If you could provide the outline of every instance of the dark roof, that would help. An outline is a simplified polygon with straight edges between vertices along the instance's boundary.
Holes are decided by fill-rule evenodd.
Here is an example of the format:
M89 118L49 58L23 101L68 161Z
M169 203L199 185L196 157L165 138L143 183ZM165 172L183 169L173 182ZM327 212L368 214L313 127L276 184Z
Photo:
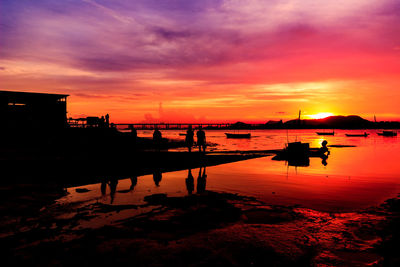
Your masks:
M36 101L51 100L58 100L62 98L68 97L70 95L58 94L40 93L26 92L6 91L0 91L0 98L6 98L15 101L22 101L20 102L27 101L33 101L38 100Z

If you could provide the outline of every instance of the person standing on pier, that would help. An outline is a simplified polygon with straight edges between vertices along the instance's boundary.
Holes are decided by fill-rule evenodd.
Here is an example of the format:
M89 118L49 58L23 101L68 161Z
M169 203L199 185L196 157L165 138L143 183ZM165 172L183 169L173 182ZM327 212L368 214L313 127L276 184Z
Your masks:
M190 153L194 142L194 133L191 125L189 125L189 127L186 133L186 135L185 142L188 148L189 153Z
M106 128L109 128L110 127L109 114L106 114L105 117L105 124Z
M137 137L137 131L135 127L133 125L129 125L130 134L132 138L133 141L136 141Z
M202 148L203 148L203 152L205 152L206 146L206 138L204 130L203 130L201 125L200 124L199 129L197 132L197 144L199 147L199 151L200 153Z

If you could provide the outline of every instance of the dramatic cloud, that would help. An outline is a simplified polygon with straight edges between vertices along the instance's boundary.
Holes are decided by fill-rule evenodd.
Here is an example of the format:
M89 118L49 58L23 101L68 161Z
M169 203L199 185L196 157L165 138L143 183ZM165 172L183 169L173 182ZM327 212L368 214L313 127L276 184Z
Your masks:
M370 0L317 1L309 0L228 0L212 1L178 0L164 1L148 0L126 1L122 0L14 1L0 1L0 77L3 89L70 93L69 114L101 114L113 110L115 119L121 121L141 121L146 113L158 119L157 104L162 102L169 115L161 118L167 120L196 119L220 120L227 119L264 120L285 115L289 117L300 108L310 113L326 111L346 114L355 113L367 116L372 112L395 118L400 118L400 112L393 98L400 99L398 88L400 81L400 3L393 0L374 1ZM380 110L376 110L376 102L385 103ZM181 119L179 114L189 114ZM285 109L285 114L276 112ZM342 99L339 106L336 99Z

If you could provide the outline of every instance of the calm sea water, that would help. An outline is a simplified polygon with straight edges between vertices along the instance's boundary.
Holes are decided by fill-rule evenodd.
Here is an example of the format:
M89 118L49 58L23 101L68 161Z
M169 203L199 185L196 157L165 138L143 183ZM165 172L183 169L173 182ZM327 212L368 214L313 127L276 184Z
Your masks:
M330 211L352 211L381 203L386 199L397 196L400 191L400 137L386 137L378 136L374 130L368 130L370 137L346 137L344 133L361 133L365 131L336 130L334 136L318 136L315 130L253 130L251 139L227 139L223 131L206 131L207 141L213 143L209 150L219 151L236 150L262 150L283 148L286 143L296 141L309 142L312 147L319 147L323 140L327 140L329 145L352 145L357 147L330 148L331 153L325 167L319 158L311 158L308 167L300 167L290 166L284 161L274 161L269 157L265 157L199 169L187 170L167 173L163 173L158 186L155 184L153 175L138 177L136 184L134 179L119 179L115 194L111 194L108 184L101 191L101 184L96 184L81 186L91 191L84 193L77 193L75 188L68 188L69 194L58 202L78 202L87 203L99 201L110 204L142 204L144 196L159 193L165 193L171 196L181 196L203 190L205 185L207 190L235 193L254 197L269 204L290 205L298 205L319 210ZM184 131L163 131L163 137L178 139L185 139L178 135ZM152 136L152 131L139 131L138 136Z

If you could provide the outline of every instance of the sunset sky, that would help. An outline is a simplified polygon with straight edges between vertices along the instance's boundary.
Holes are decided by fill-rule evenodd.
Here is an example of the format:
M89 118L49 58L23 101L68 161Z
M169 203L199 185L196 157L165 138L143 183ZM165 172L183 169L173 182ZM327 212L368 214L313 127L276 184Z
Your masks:
M281 0L214 0L131 0L0 0L0 90L26 91L68 94L68 117L99 116L109 113L113 122L161 121L168 122L231 121L264 122L271 119L290 119L296 117L300 108L305 116L323 112L346 115L357 114L372 121L374 114L380 119L400 120L400 0L394 0Z

